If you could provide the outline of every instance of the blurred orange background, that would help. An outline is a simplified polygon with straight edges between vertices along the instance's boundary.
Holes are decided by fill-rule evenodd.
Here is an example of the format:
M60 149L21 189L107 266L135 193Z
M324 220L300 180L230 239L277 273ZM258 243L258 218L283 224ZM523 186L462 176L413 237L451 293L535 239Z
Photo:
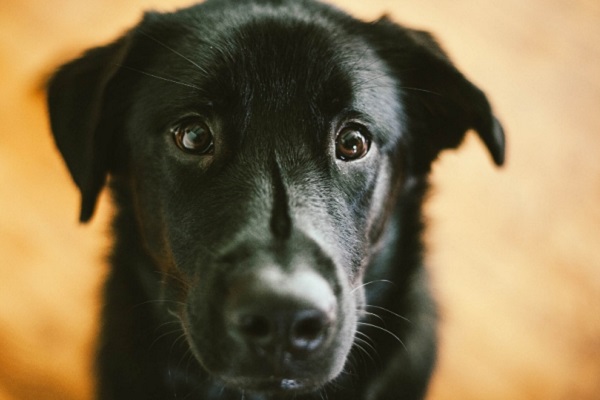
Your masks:
M445 154L434 170L435 189L428 203L428 262L442 314L440 358L428 399L445 400L600 399L600 3L596 0L503 0L371 0L367 2L337 0L336 4L360 17L372 19L385 12L400 22L435 32L464 73L487 92L509 135L508 164L501 170L494 169L482 146L471 134L461 150ZM77 225L78 195L50 138L42 89L45 78L60 64L88 47L107 42L139 19L144 8L170 10L190 1L144 0L1 0L0 13L0 400L90 399L93 386L92 361L100 305L99 292L106 269L103 259L108 247L107 224L112 210L108 196L104 195L94 221L86 226Z

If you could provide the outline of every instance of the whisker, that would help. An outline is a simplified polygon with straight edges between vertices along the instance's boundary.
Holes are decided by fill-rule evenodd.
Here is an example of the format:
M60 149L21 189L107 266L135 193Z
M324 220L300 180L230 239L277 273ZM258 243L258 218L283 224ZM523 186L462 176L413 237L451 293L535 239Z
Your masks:
M416 91L422 92L435 95L442 97L444 96L440 93L425 89L412 87L402 86L400 86L400 89Z
M365 343L361 341L360 343L355 341L354 346L361 351L358 353L360 354L364 357L360 357L363 359L363 363L366 363L364 356L368 357L371 361L374 365L375 364L375 360L374 359L368 351L363 347L362 347L361 343ZM357 337L356 340L359 340Z
M201 91L202 90L200 87L173 79L164 77L147 72L136 68L121 64L115 64L119 67L125 69L145 75L154 78L168 82L191 88Z
M368 87L366 84L377 81L377 80L388 77L388 75L384 73L380 73L382 74L373 74L373 75L361 80L357 80L351 84L354 89ZM380 86L378 85L374 85L370 87L373 88L377 88Z
M361 313L372 317L378 318L380 321L385 322L384 318L381 316L375 313L370 312L363 310L359 310Z
M161 272L156 272L163 278L169 278L176 282L183 285L185 289L189 289L193 286L192 285L191 283L180 276L170 272L166 271L159 271ZM179 301L179 305L184 305L185 307L185 303Z
M359 341L362 345L366 346L374 353L372 354L378 355L377 349L376 349L372 343L373 342L372 340L366 333L362 332L358 332L356 333L360 335L363 337L359 337L355 336L355 340ZM363 348L360 348L364 351L371 357L371 353L370 353Z
M388 334L398 341L404 348L407 352L408 350L406 346L402 340L395 334L389 330L379 326L372 324L364 322L358 322L359 325L368 326L379 330Z
M152 348L156 343L162 339L171 335L177 333L181 332L181 329L175 329L177 330L172 330L164 333L155 338L148 348L148 350L152 349Z
M409 319L388 309L387 308L375 305L372 305L366 304L365 307L374 308L379 309L388 313L407 322L412 323ZM365 312L366 313L371 315L375 315L376 314Z
M186 350L179 360L176 366L177 369L180 369L182 363L187 356L188 360L186 367L189 371L189 363L191 360L190 355L192 355L193 356L189 347L190 346L186 346L187 348ZM182 341L186 342L186 334L182 333L178 338L173 341L170 351L169 356L172 354L174 349L178 342ZM188 374L186 374L187 378Z
M362 346L365 346L367 347L376 354L378 352L377 351L373 345L363 338L355 337L354 340L355 340L354 345L364 354L368 357L375 363L375 360L369 351Z
M351 292L352 293L359 289L375 283L386 283L395 285L395 283L389 280L385 280L383 279L381 280L375 280L364 283L352 289Z
M154 329L155 333L158 333L159 330L161 330L169 325L171 325L176 324L179 328L180 321L178 320L171 320L173 321L168 321L161 324Z
M182 357L178 365L178 369L182 362L186 357L188 360L185 367L186 373L186 383L189 383L190 371L189 373L190 367L190 362L191 362L196 360L189 348ZM185 397L184 400L192 397L196 397L196 394L205 383L201 380L197 381L195 379L192 383L192 387L193 387ZM204 381L207 381L206 377Z
M208 72L201 66L197 63L192 60L188 57L179 52L165 43L152 36L145 32L139 29L139 33L143 35L158 44L187 61L194 66L199 70L204 73Z

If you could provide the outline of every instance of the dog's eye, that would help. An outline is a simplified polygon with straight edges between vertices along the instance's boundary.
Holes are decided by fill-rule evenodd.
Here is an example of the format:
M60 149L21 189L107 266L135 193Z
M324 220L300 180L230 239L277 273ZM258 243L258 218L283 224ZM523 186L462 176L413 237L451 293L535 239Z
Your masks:
M359 126L352 125L344 128L340 131L336 139L336 157L341 160L346 161L350 161L357 160L366 156L370 148L370 140L364 132L365 129Z
M214 150L214 145L213 136L211 131L207 124L201 121L195 120L182 123L173 128L172 132L176 145L182 150L187 153L198 155L203 155L212 154Z

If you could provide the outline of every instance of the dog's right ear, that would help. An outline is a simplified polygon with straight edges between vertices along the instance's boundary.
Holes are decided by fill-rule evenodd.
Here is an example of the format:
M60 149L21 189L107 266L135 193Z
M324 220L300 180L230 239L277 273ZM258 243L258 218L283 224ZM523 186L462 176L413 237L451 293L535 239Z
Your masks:
M410 29L396 24L386 18L382 18L369 26L375 33L375 42L379 52L386 61L397 78L403 92L403 102L411 127L413 151L411 155L411 164L418 172L429 172L432 163L442 151L458 147L462 142L466 132L471 129L475 130L489 152L494 163L499 166L504 163L506 146L503 128L494 115L490 104L485 94L462 74L453 64L450 59L434 38L427 32Z
M81 192L81 201L80 222L87 222L93 214L97 198L105 182L107 174L117 163L117 152L115 140L117 125L116 114L120 104L110 104L126 101L108 93L118 71L129 51L131 39L131 35L127 35L112 44L90 50L81 57L62 66L51 78L48 85L47 96L51 129L57 146L63 157L73 179ZM111 101L106 101L109 96Z

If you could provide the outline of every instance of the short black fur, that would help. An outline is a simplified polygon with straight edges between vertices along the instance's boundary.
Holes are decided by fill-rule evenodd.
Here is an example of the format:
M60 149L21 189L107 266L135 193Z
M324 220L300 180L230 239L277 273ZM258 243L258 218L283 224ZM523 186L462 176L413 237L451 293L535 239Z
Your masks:
M51 124L56 143L82 195L81 221L88 222L107 178L116 206L111 268L104 292L105 303L97 365L97 399L227 399L372 400L424 398L436 358L436 310L423 265L422 210L431 165L442 150L458 147L468 129L476 130L497 165L504 163L504 135L484 94L457 70L430 34L397 25L386 18L364 23L330 6L309 0L211 0L170 14L148 13L141 23L112 44L91 50L61 68L49 82L48 99ZM209 128L214 152L194 155L173 138L175 131L196 124ZM365 156L352 161L335 156L339 133L350 128L370 146Z

